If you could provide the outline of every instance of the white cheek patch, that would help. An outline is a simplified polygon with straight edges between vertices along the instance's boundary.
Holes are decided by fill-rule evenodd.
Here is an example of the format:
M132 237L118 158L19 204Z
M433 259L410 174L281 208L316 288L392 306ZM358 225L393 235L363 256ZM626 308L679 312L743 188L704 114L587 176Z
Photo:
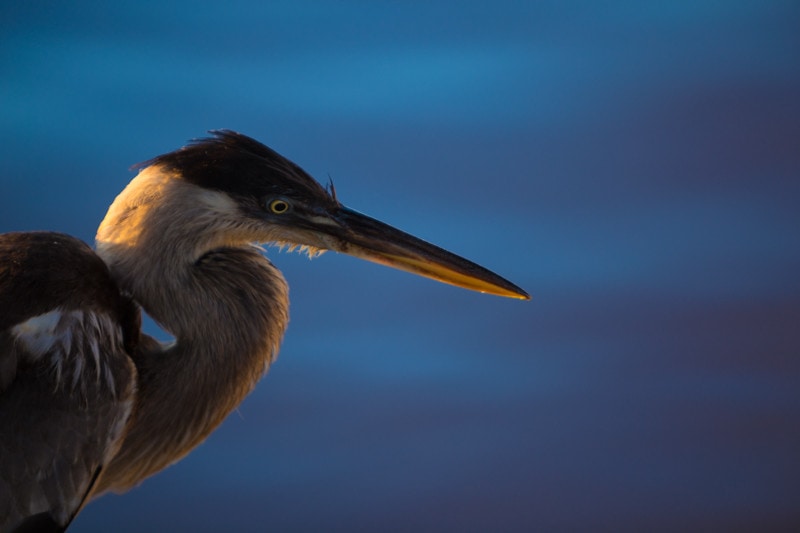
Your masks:
M231 197L224 193L219 191L213 191L201 189L197 193L197 199L208 207L211 211L224 216L235 217L239 217L238 208L237 204Z

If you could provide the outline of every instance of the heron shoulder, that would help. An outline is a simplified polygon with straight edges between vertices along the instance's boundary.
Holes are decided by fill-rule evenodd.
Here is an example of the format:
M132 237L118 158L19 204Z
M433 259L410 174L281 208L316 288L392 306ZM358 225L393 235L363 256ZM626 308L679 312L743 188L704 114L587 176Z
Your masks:
M97 372L102 362L101 348L119 347L126 352L133 351L138 340L140 321L139 310L131 300L120 293L105 264L87 244L72 236L51 232L19 232L0 234L0 331L11 337L33 364L47 354L58 361L57 368L70 358L80 367L73 369L77 377L87 366L84 357L92 357L97 363Z
M0 486L8 487L11 500L6 508L0 505L0 530L6 530L42 512L63 528L88 498L98 473L117 451L126 425L131 413L136 392L136 370L129 354L135 348L139 329L138 308L118 290L101 259L82 241L60 233L32 232L0 234L0 448L4 449L0 469Z
M94 309L118 312L123 299L111 277L105 264L86 243L69 235L52 232L18 232L0 234L0 331L60 307L75 309Z

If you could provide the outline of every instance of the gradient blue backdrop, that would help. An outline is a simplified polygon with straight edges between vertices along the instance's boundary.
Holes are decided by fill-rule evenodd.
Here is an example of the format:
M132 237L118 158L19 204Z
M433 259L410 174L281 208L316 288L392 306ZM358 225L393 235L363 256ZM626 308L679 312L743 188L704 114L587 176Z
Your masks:
M212 128L231 128L250 134L285 154L323 181L332 176L343 202L492 268L532 292L531 303L475 294L331 253L315 259L269 251L292 286L292 321L278 362L247 401L191 456L122 497L110 495L93 502L74 523L74 531L335 531L756 530L800 528L800 4L795 1L567 2L471 2L2 2L0 21L0 231L53 229L90 240L109 203L132 176L128 166L177 147Z

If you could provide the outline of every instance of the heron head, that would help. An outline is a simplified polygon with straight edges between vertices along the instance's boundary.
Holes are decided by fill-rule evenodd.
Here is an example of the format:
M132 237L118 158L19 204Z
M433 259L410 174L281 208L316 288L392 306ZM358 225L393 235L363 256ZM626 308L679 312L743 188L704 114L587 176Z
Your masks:
M519 299L529 299L529 295L513 283L474 263L377 220L345 207L338 200L332 185L326 189L298 166L268 147L249 137L229 130L212 131L212 137L195 141L183 148L148 161L142 166L157 166L202 189L222 193L234 203L236 219L229 216L226 226L232 230L244 228L248 239L293 247L302 247L312 255L327 250L333 250L472 290Z

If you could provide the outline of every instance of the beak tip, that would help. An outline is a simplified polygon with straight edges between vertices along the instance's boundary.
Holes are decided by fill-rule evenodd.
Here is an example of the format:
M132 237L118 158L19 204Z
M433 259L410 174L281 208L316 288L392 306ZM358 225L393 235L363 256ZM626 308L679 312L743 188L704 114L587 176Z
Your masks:
M514 291L510 293L504 294L502 295L512 298L524 301L528 301L531 300L531 296L525 291L520 289Z

